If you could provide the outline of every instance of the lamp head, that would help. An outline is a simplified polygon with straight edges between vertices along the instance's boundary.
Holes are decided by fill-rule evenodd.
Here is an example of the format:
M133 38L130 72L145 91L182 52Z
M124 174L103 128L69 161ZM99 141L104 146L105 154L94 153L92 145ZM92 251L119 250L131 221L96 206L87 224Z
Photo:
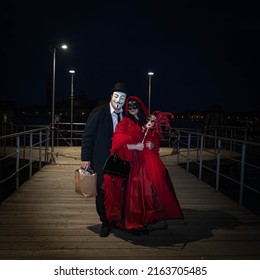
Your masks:
M53 52L57 50L55 49L61 49L65 50L69 48L68 47L66 44L60 44L54 45L56 44L51 44L49 47L50 52L54 53Z

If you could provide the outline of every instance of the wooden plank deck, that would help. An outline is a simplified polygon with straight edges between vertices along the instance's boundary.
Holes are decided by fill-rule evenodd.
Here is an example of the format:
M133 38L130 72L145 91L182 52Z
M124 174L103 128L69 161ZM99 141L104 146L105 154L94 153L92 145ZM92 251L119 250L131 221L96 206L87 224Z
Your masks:
M28 260L39 259L135 259L260 259L260 218L231 200L203 182L177 165L175 156L170 156L171 149L161 148L162 157L171 175L175 189L185 216L185 220L173 220L168 222L169 229L153 231L149 236L134 236L116 229L108 238L102 238L98 235L100 224L95 208L94 198L86 199L74 192L74 170L79 167L80 162L79 157L80 147L55 148L58 153L55 164L46 165L42 170L38 172L17 191L0 205L0 259L24 259Z

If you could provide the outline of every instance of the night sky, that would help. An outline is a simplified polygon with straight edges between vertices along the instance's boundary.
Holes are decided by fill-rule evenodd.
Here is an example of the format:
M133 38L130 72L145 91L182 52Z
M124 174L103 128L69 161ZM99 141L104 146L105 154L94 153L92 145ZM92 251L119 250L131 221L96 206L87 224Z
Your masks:
M148 106L148 72L153 70L151 105L152 110L158 109L164 111L178 112L196 110L205 111L212 104L220 104L226 112L252 112L259 108L260 46L260 19L257 1L188 0L174 1L155 0L123 1L103 1L99 0L87 1L17 1L1 0L1 100L15 101L21 105L40 104L44 105L46 101L46 87L49 79L52 75L52 53L48 50L51 44L67 43L69 47L68 51L58 50L56 57L56 102L68 99L70 94L70 75L68 71L73 68L76 72L74 79L75 97L85 94L91 99L102 98L109 100L110 96L109 91L117 81L123 81L127 84L130 95L138 95Z

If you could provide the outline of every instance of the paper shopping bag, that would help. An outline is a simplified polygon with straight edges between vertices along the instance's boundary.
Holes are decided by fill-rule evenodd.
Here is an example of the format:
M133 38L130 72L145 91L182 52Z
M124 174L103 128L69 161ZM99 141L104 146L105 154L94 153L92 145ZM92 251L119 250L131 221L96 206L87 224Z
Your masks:
M92 171L90 171L84 172L84 171L80 169L76 169L75 172L75 192L79 193L80 194L86 198L93 197L97 195L97 174Z

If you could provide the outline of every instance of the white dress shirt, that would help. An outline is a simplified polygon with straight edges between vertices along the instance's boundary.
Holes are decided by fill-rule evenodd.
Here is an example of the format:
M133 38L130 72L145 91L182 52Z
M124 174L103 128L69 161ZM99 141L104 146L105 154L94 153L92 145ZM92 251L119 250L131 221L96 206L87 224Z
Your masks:
M116 126L118 122L118 117L114 109L111 105L110 103L110 112L112 117L113 123L113 131L115 131ZM120 119L122 119L122 115L123 109L121 109L120 112Z

